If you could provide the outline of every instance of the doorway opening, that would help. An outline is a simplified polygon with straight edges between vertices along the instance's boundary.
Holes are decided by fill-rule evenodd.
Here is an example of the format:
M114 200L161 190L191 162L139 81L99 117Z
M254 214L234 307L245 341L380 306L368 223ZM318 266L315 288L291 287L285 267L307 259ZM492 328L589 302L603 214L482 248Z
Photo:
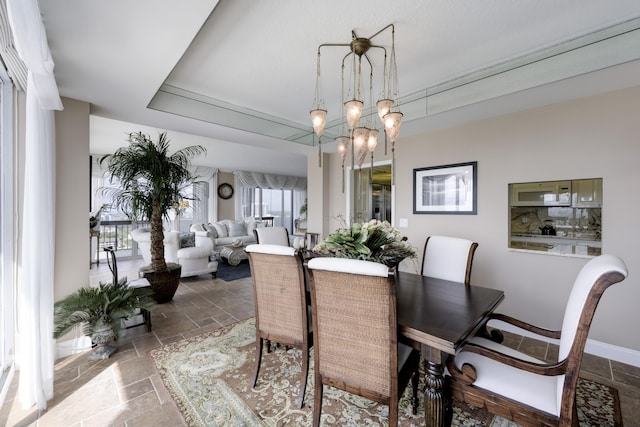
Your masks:
M346 175L349 181L346 186L348 190L346 195L347 199L347 211L353 222L364 222L373 219L377 219L381 221L387 221L393 224L394 213L393 204L394 196L391 182L392 180L392 166L390 161L385 161L369 166L364 166Z

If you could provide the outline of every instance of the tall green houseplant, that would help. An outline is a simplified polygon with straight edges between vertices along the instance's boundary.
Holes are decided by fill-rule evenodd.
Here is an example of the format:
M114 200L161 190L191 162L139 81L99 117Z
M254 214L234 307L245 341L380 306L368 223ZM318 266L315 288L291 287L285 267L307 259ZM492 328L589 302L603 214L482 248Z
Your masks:
M169 153L169 141L166 132L160 133L157 141L153 141L150 136L141 132L135 132L128 135L129 146L118 149L114 154L104 156L99 159L100 165L105 163L110 174L119 180L120 188L107 188L103 190L110 200L112 205L136 220L146 220L150 222L151 233L150 237L151 271L160 272L168 270L164 255L164 247L163 218L169 218L170 209L184 200L183 189L195 179L189 169L191 159L207 152L203 146L191 146Z

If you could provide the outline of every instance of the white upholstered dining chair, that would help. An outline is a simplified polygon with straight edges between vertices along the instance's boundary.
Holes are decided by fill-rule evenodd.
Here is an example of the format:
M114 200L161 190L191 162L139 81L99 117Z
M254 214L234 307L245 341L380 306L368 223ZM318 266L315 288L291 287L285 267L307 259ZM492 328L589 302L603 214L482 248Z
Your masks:
M594 313L601 296L608 287L625 279L629 273L621 258L606 254L592 259L584 265L576 278L567 303L561 329L556 331L540 328L505 315L495 314L490 318L508 323L528 333L547 339L560 339L557 361L551 362L541 361L501 344L476 336L460 349L456 355L448 360L447 367L452 377L451 387L454 398L465 401L479 407L484 407L490 412L526 426L554 425L567 427L578 423L575 401L577 384L583 352Z
M260 228L256 228L254 231L255 236L258 244L268 244L286 246L290 246L288 230L284 227L264 227Z
M466 239L446 236L438 236L434 235L427 238L423 253L423 259L421 275L464 283L469 286L473 259L478 243Z

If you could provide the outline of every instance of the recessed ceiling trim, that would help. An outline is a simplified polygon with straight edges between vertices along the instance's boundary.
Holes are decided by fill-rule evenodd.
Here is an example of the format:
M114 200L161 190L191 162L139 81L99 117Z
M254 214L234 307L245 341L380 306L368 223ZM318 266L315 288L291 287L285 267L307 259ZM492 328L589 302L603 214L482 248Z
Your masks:
M479 72L477 76L468 75L458 80L457 84L449 83L428 89L424 107L424 116L432 115L479 102L589 73L640 59L640 28L627 32L579 47L570 49L543 57L538 53L530 55L531 62L524 62L522 57L491 69L494 73Z
M313 145L313 141L300 137L309 134L310 126L304 125L278 117L253 110L167 84L163 84L147 106L152 109L205 121L216 124L281 139L294 141L308 145Z
M621 23L524 55L468 73L401 97L400 106L405 122L444 112L491 99L640 59L640 16ZM149 108L286 140L311 146L317 143L310 123L302 124L232 104L170 85L163 84L149 104ZM339 118L328 123L324 131L323 141L331 142L340 135L343 124ZM369 110L362 115L372 114Z

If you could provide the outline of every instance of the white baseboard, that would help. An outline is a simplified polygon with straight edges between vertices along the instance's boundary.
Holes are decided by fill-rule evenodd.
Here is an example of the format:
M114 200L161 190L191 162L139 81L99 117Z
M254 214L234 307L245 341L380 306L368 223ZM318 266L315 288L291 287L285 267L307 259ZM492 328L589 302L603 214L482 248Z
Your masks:
M640 351L625 348L589 339L588 338L585 347L585 352L594 355L617 361L618 362L623 363L637 367L640 367Z
M630 349L605 343L590 339L587 339L585 346L585 353L613 360L640 368L640 351ZM522 330L506 323L495 320L491 322L491 327L497 327L505 331L532 338L545 341L551 343L558 344L559 340L550 339L538 336Z

